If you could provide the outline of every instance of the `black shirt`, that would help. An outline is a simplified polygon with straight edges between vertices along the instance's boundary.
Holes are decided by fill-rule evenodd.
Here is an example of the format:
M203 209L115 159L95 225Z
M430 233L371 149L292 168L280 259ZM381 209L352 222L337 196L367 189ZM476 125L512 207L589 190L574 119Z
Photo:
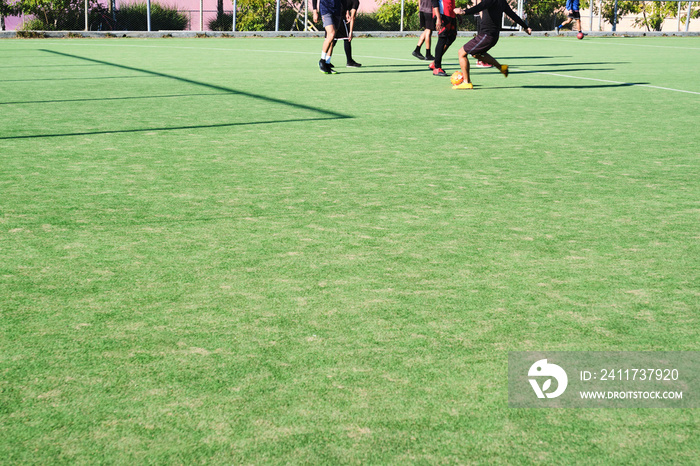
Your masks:
M527 29L528 25L513 11L506 0L482 0L480 3L473 7L465 10L464 15L471 15L483 11L479 27L478 33L493 36L499 36L501 28L502 16L504 13L510 17L517 24Z

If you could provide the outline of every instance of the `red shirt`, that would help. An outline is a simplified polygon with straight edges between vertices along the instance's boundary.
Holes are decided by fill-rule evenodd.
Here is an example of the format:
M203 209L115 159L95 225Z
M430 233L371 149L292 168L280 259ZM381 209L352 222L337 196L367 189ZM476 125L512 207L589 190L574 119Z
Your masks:
M433 8L438 7L441 14L452 18L456 18L456 15L454 11L455 5L455 0L432 0Z

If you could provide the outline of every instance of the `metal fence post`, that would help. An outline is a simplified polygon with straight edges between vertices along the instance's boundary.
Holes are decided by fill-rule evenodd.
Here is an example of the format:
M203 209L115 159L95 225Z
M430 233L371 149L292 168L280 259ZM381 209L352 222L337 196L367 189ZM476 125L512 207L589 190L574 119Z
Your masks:
M689 25L691 17L691 9L692 1L689 1L688 3L688 7L686 23L685 32L688 32L689 30Z
M199 25L200 23L199 31L203 31L204 30L203 17L203 0L200 0L199 5L199 20L200 18Z
M147 31L150 32L151 32L151 0L147 0Z
M233 4L232 23L232 32L235 32L236 30L236 22L237 4L237 0L233 0Z
M280 0L277 0L276 3L276 13L275 28L275 32L277 32L279 31L279 27L280 7Z
M618 0L615 0L614 5L614 18L612 27L612 31L615 32L616 32L617 19L618 7Z
M85 0L85 30L87 33L88 29L88 0Z

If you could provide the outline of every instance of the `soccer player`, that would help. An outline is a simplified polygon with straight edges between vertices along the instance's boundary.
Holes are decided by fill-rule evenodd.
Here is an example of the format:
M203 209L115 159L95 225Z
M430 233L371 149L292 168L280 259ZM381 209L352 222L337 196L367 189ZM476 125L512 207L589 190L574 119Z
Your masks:
M578 32L582 34L580 11L580 0L567 0L565 8L568 12L568 18L563 23L555 28L558 35L562 27L574 21L578 28Z
M530 35L532 31L528 26L511 8L506 0L483 0L475 6L465 10L463 14L471 14L482 11L482 15L477 35L459 50L459 62L464 79L463 83L452 87L456 89L472 89L473 85L470 78L468 55L472 55L476 59L496 67L506 78L508 74L508 65L502 65L487 52L496 45L499 38L503 13L507 15Z
M435 20L432 7L432 0L420 0L419 7L420 27L425 29L419 38L418 43L412 54L415 57L421 60L435 60L431 53L431 42L432 32L436 29ZM423 44L425 42L426 54L424 57L420 51Z
M433 15L436 19L436 27L438 31L438 41L435 50L435 60L429 67L435 76L447 76L447 74L442 68L442 58L445 52L455 40L457 36L457 23L456 14L464 14L465 9L459 8L455 8L455 0L432 0Z
M477 26L477 30L479 29L480 25L482 12L478 12L480 13L474 15L475 21ZM479 60L478 61L477 59L476 66L481 67L492 67L492 65L490 65ZM478 3L482 0L477 0L476 3Z
M336 32L335 40L333 42L333 49L338 39L339 40L344 40L344 49L347 61L346 63L346 67L361 67L361 64L355 61L352 57L352 52L351 41L353 37L354 27L357 11L359 7L359 0L341 0L342 10L341 16L342 20L339 28Z
M341 21L342 6L340 0L313 0L313 21L318 23L319 11L322 18L323 24L325 31L325 37L322 49L322 54L318 64L322 73L329 74L336 73L331 62L332 49L336 33Z

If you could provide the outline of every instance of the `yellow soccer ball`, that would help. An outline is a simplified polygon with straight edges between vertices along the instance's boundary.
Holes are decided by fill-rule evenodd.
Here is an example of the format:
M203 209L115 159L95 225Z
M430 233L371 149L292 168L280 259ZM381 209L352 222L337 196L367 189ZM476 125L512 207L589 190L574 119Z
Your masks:
M450 79L452 84L454 85L458 85L462 83L464 81L464 77L461 71L457 71L452 74Z

